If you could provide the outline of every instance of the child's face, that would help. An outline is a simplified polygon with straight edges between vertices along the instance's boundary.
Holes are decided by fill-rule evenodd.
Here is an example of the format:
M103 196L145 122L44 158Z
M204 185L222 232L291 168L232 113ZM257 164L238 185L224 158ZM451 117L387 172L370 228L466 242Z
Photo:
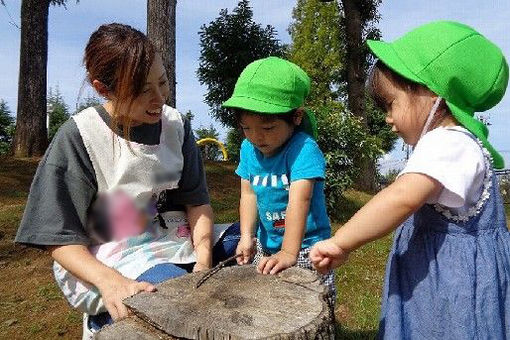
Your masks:
M243 113L240 120L240 124L245 136L264 156L269 157L275 155L283 144L292 136L296 125L299 125L301 121L301 115L299 114L294 117L293 125L281 119L275 119L267 120L258 115Z
M384 72L380 72L380 88L383 89L381 94L384 102L384 107L386 111L386 123L392 127L392 131L396 133L403 138L404 142L410 145L414 145L418 142L422 130L428 115L437 97L430 91L420 86L414 91L397 86L392 80L391 77Z
M132 120L132 125L139 125L143 123L148 124L152 124L156 123L161 119L162 107L165 103L169 93L169 85L165 70L160 55L156 53L148 74L145 84L142 89L142 93L134 99L130 110L129 115ZM122 113L122 104L120 107Z

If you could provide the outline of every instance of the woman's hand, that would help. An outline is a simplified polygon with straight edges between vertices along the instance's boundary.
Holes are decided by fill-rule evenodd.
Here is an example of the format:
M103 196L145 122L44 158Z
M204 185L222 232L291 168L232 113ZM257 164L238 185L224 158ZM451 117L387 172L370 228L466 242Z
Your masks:
M193 267L193 272L198 272L207 270L211 269L211 266L209 265L204 264L197 262Z
M148 282L139 282L126 278L117 272L117 274L109 277L108 279L98 282L97 287L102 295L103 303L114 321L127 317L129 314L127 307L123 304L122 300L143 291L150 292L156 291L156 287Z
M236 254L242 254L242 256L241 256L236 259L238 264L241 265L247 264L252 258L254 253L256 238L255 238L250 235L241 235L241 237L237 246L236 250Z
M349 252L345 251L336 244L333 239L326 239L328 240L321 241L315 244L312 248L309 254L309 257L315 269L319 272L323 274L334 268L339 266L347 261Z
M257 267L257 272L264 274L269 274L273 275L296 264L297 262L297 256L289 253L281 249L279 252L271 256L267 257L263 257L260 261Z

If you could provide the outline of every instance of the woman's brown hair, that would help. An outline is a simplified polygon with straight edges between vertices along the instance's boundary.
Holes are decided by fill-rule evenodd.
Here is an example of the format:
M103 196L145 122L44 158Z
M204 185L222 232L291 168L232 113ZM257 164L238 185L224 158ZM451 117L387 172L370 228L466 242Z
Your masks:
M86 47L83 61L87 72L87 77L90 83L97 80L106 86L108 93L114 97L117 104L124 103L122 108L118 105L114 106L111 119L111 128L116 133L118 124L122 125L124 138L129 140L131 120L128 114L135 98L141 94L144 85L155 55L155 47L144 34L128 25L116 23L101 25L90 37Z

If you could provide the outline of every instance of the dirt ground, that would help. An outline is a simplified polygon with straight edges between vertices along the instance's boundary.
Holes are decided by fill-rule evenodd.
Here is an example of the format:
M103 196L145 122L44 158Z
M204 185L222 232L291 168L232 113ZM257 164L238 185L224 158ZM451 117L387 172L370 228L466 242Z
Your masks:
M51 265L52 261L50 257L46 252L17 245L13 242L24 208L29 187L39 159L30 159L16 160L4 158L0 160L0 309L0 339L76 339L81 338L81 314L72 310L62 296L52 277Z
M0 158L0 339L80 339L82 334L82 314L70 308L54 281L51 268L52 260L47 252L14 244L13 240L21 220L32 179L37 167L39 159L28 159L16 160L9 158ZM235 165L231 164L218 164L212 163L206 165L212 203L218 222L238 220L239 180L234 174Z

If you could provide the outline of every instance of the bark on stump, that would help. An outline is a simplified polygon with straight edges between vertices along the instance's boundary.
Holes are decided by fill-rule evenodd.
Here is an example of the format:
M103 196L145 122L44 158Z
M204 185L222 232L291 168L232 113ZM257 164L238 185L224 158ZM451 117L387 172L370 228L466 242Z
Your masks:
M277 275L262 275L257 273L254 266L236 266L222 269L207 280L198 289L194 286L204 273L194 273L167 281L157 286L158 291L154 293L141 293L123 301L134 313L136 317L123 320L106 327L97 334L97 339L159 339L163 338L212 339L334 339L334 329L331 311L325 299L326 289L319 281L317 275L308 270L294 267L286 270Z

